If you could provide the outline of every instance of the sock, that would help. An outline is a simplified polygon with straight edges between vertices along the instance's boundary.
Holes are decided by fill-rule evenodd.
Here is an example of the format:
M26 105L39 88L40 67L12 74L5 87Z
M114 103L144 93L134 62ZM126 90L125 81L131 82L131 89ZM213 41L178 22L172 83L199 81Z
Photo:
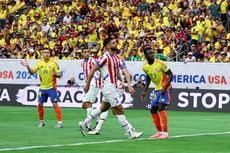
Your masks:
M58 123L62 123L62 113L60 108L57 104L57 106L54 106L54 108L58 122Z
M38 103L38 107L36 108L38 108L39 118L40 121L44 121L44 109L43 105L39 104Z
M101 130L103 124L107 118L108 114L108 111L102 113L101 114L98 121L97 125L95 129L99 131Z
M162 133L163 132L167 133L168 131L168 123L167 114L165 110L163 111L161 111L159 112L160 116L160 120L162 129Z
M87 116L89 116L93 110L93 108L91 107L86 109L87 113Z
M87 115L86 117L88 117L91 113L93 110L93 108L91 107L86 109ZM89 122L88 126L91 127L91 124Z
M158 132L161 132L162 130L160 119L160 117L158 113L156 113L152 114L152 116L153 122Z
M116 115L120 124L127 132L131 130L132 128L131 124L128 122L125 116L126 115Z
M130 129L134 129L132 125L128 122L128 127L129 125Z
M88 125L88 124L100 114L101 114L101 112L100 108L96 108L98 109L94 109L91 113L91 115L90 113L88 117L87 115L87 117L84 121L84 124Z

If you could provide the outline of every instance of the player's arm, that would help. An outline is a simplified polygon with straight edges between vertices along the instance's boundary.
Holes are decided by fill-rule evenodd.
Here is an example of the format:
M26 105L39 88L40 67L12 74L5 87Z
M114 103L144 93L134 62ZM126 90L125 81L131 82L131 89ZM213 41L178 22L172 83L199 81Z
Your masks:
M118 80L122 82L123 81L121 76L119 72L118 76Z
M61 73L55 73L52 75L56 78L61 78Z
M167 82L165 86L163 88L161 93L163 96L170 85L172 81L173 77L173 74L169 68L165 73L166 73L167 77Z
M30 67L29 63L25 60L23 61L21 61L21 65L26 67L28 70L30 74L35 74L37 72L35 70ZM35 67L36 69L36 66Z
M118 79L120 82L119 88L124 88L124 81L121 76L119 72L118 77Z
M147 74L146 79L145 86L143 91L141 95L141 100L144 101L146 97L146 93L148 89L151 82L151 80L149 76Z
M134 94L135 92L135 91L131 85L131 80L130 75L126 67L122 69L122 71L124 74L128 84L128 89L130 94Z
M95 71L99 70L100 67L99 66L95 64L95 66L94 64L89 74L88 79L84 88L85 93L87 93L89 89L91 81L94 75Z
M53 76L56 78L61 78L61 70L59 68L58 64L56 62L55 64Z

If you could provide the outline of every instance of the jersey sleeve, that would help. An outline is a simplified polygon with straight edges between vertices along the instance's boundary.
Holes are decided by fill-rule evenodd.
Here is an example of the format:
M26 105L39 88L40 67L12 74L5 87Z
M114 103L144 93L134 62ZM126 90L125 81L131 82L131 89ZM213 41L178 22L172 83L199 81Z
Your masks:
M54 72L57 74L61 74L61 71L58 64L55 62L54 63Z
M96 63L97 66L102 67L107 63L107 58L104 56L102 56L98 58L95 63Z
M40 62L36 63L36 64L33 69L33 72L36 73L37 73L40 68L41 63Z
M126 64L125 64L124 60L120 59L119 61L120 65L119 63L120 67L120 69L125 69L126 68Z
M165 62L161 61L160 64L161 62L161 69L163 72L167 72L170 68L168 66Z

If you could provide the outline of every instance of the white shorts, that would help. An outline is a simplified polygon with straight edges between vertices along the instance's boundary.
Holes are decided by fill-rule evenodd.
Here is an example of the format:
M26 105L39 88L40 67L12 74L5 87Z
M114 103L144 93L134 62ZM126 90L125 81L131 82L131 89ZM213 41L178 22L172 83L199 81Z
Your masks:
M99 87L98 89L95 85L91 85L89 90L85 95L83 99L83 102L86 102L95 103L96 101L97 96L99 92Z
M118 89L114 86L104 86L102 89L103 97L103 101L106 102L110 103L111 107L115 107L120 105L122 103L119 101L120 93L122 93L118 91L120 90Z

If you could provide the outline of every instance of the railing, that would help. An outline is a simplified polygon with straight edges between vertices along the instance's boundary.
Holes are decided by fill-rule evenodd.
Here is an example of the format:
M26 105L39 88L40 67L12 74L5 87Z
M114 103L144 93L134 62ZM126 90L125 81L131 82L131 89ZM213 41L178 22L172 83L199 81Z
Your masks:
M176 58L176 62L180 61L180 59L181 59L183 55L187 55L188 51L189 53L190 47L190 42L192 41L187 41L187 42L183 44L176 49L176 55L168 60L170 61L174 61Z

